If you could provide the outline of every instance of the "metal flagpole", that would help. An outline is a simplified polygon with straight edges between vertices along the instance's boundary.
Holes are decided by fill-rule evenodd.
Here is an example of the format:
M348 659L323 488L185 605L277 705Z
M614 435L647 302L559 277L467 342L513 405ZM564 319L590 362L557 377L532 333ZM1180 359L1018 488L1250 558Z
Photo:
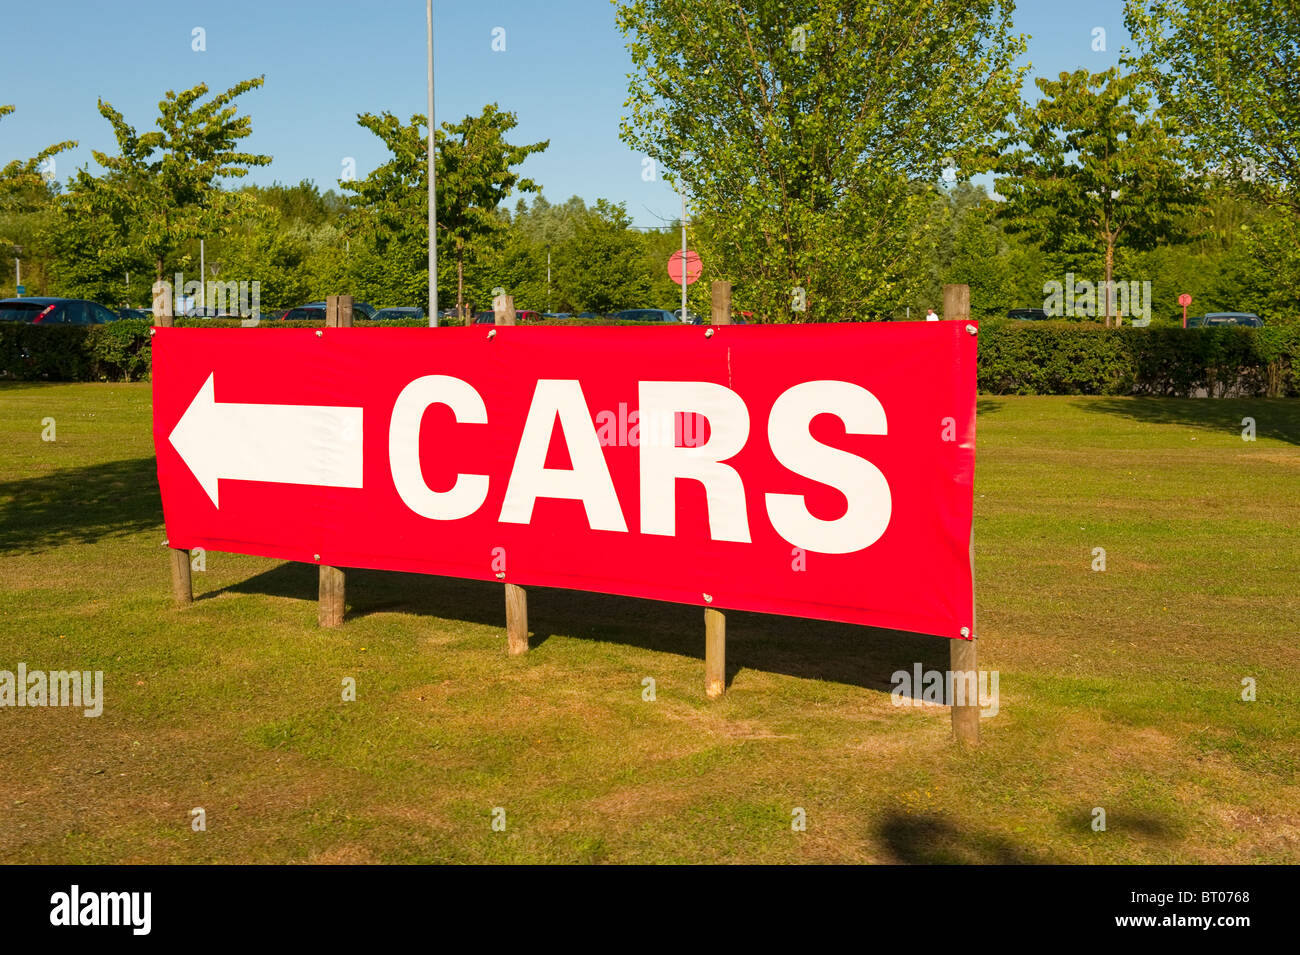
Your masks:
M434 89L432 13L432 0L426 0L428 111L428 143L427 147L428 175L428 254L430 327L438 327L437 283L436 218L435 146Z
M682 308L681 320L684 322L688 321L687 312L687 263L686 212L686 201L683 187L681 194L682 209L681 222L681 234L682 238L681 257L682 290L681 294Z

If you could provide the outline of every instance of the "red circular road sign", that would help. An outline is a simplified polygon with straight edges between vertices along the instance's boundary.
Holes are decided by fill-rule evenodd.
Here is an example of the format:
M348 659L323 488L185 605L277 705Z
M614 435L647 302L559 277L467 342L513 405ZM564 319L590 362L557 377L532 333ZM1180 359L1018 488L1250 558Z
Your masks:
M1182 293L1178 298L1178 304L1181 306L1186 307L1190 305L1192 301L1191 295L1187 293Z
M697 252L688 249L685 254L686 270L686 285L692 284L698 280L702 273L702 261ZM670 276L675 283L682 284L682 263L683 253L679 249L671 255L666 266Z

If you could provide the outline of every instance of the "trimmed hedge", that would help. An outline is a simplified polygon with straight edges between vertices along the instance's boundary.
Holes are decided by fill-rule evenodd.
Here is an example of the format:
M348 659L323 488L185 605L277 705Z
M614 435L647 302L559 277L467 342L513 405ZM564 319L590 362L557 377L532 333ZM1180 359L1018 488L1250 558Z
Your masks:
M1018 322L994 320L981 323L978 371L978 389L985 394L1300 396L1300 327L1224 328L1118 328L1055 322ZM20 380L131 381L147 379L150 365L149 321L130 319L97 326L41 326L22 323L0 323L0 377ZM180 319L180 327L239 327L238 319ZM402 319L377 322L357 320L357 327L427 327L425 320ZM596 320L567 320L529 324L585 325L638 324ZM316 322L267 322L257 328L320 327Z
M1053 322L985 321L980 330L978 385L981 393L1004 394L1215 396L1300 396L1300 327L1220 327L1189 329L1163 327L1107 329L1103 326Z

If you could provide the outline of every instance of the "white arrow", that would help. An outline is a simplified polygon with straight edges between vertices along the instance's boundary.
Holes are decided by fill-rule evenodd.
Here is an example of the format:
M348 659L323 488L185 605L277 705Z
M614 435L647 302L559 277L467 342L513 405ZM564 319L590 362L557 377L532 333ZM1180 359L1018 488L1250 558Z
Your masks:
M225 479L354 488L362 488L362 407L223 403L215 402L213 373L207 379L171 433L170 442L218 508L218 480Z

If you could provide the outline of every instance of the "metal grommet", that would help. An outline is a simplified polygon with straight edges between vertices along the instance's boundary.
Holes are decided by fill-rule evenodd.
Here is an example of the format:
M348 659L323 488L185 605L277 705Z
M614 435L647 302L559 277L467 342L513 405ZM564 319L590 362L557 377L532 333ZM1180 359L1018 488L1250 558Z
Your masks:
M489 340L493 339L496 335L496 329L493 329L488 332L487 339Z
M971 335L977 334L977 326L968 323L965 327L966 332Z
M323 337L323 331L318 329L315 333L316 337L320 338Z
M706 330L705 335L706 338L711 338L714 334L714 329L710 328Z
M962 627L960 630L960 634L963 639L969 639L971 635L971 631L969 627Z
M705 593L701 595L706 603L712 603L714 597L710 594Z

